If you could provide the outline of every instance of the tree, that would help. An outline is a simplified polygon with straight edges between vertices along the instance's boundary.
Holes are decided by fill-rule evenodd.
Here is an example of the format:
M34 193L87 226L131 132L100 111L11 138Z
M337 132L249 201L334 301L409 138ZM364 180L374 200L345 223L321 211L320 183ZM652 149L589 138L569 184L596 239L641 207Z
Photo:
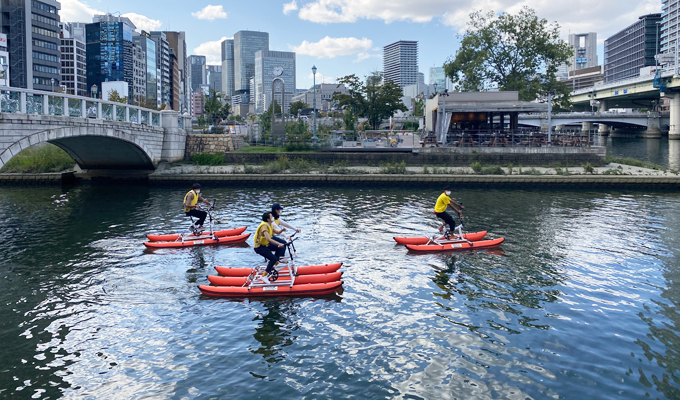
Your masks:
M271 102L269 107L266 113L270 114L271 116L272 112L272 108L274 111L274 115L279 114L281 114L281 107L278 103L277 100L273 100L275 101Z
M348 107L345 111L345 113L343 116L343 121L345 126L345 130L352 131L353 133L353 138L355 138L357 129L356 128L356 123L358 119L356 115L352 110L352 109Z
M356 116L368 118L371 125L375 128L379 126L383 119L390 118L397 110L406 111L407 109L401 100L402 94L402 90L397 84L390 80L383 81L383 72L373 72L367 76L365 82L361 82L355 75L350 75L339 79L338 82L344 84L348 89L348 94L344 94L337 92L333 95L332 101L337 101L339 106L346 110L351 109Z
M121 97L117 90L113 89L111 89L108 93L109 101L127 104L127 97Z
M133 104L140 107L159 111L160 109L156 106L156 102L153 98L149 98L141 97Z
M389 118L397 111L407 111L407 107L403 103L401 99L403 93L401 87L391 80L387 79L383 81L383 72L374 72L366 78L365 89L366 105L365 115L374 129L378 129L382 120Z
M285 131L287 140L292 141L307 141L312 138L312 134L309 130L309 126L305 120L299 119L300 120L288 122L285 127Z
M290 105L290 114L295 115L297 115L300 110L311 107L306 103L301 100L297 100L299 101L292 102Z
M218 92L213 89L209 89L209 95L204 97L205 101L203 110L206 118L211 124L216 125L228 116L229 112L229 104L222 104L222 95Z
M558 65L566 62L573 54L571 47L559 37L559 27L557 23L551 24L545 19L539 19L534 10L525 6L517 15L503 13L497 16L493 11L472 13L465 32L461 37L461 46L454 57L450 57L444 65L446 75L450 77L460 91L472 91L496 89L510 91L519 91L519 100L530 101L549 91L556 91L557 105L568 108L569 102L568 90L565 84L557 81L556 74Z

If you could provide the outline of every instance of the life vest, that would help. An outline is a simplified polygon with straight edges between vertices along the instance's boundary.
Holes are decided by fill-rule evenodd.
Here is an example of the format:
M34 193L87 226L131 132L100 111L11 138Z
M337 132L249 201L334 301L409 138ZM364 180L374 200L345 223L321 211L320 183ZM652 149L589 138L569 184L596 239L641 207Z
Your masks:
M254 247L266 246L270 243L264 235L264 229L268 230L270 238L272 237L273 233L273 228L268 222L261 222L256 231L254 238Z
M188 195L191 193L193 193L193 198L190 204L190 206L194 206L197 204L199 197L200 196L192 191L194 190L190 190L185 196L183 202L184 208L184 212L188 212L192 209L188 207L186 207L186 203Z

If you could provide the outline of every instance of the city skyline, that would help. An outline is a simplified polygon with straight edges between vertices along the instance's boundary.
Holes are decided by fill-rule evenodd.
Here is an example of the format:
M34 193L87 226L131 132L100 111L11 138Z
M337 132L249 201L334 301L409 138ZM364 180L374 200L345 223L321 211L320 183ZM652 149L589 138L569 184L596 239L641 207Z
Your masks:
M268 1L254 13L250 4L210 4L188 5L177 3L162 7L155 1L142 3L123 0L118 3L117 10L110 10L101 3L75 0L61 1L62 22L89 22L93 13L119 11L133 21L139 29L187 31L187 50L189 54L206 55L208 65L220 65L221 42L240 30L262 31L270 33L270 51L294 51L297 55L297 81L300 88L312 86L311 66L318 66L317 81L330 82L336 77L354 73L361 78L373 71L382 70L382 47L399 40L419 41L419 68L428 81L429 67L442 65L460 47L456 33L461 33L475 8L472 1L433 0L424 5L399 1L384 5L372 0L361 2L346 0L292 1ZM526 2L498 1L494 2L494 11L517 12L523 4L535 9L539 17L559 23L561 27L561 37L567 41L569 33L598 32L598 57L603 59L603 40L635 21L642 15L661 11L661 0L647 0L640 2L607 0L594 5L580 0L566 4L544 4L534 0ZM581 10L588 10L588 14L583 14Z

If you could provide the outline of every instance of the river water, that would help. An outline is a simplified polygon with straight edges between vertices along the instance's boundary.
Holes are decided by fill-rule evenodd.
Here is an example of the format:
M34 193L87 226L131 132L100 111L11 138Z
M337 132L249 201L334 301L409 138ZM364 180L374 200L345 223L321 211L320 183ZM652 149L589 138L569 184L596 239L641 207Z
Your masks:
M680 141L676 140L668 140L667 138L655 139L616 137L616 138L595 136L594 143L601 146L606 146L608 154L615 158L632 158L645 161L665 167L680 170Z
M320 298L214 299L201 296L196 285L205 284L215 265L251 267L262 262L250 245L148 251L142 244L148 232L173 232L186 225L178 207L187 189L85 185L37 188L5 187L0 189L0 342L0 398L136 399L141 398L335 399L342 398L428 399L613 398L679 398L680 304L680 196L676 193L526 191L466 189L453 192L465 205L468 231L489 230L489 237L507 238L499 249L451 254L410 254L391 237L433 234L437 223L430 211L439 191L421 189L212 187L204 184L203 195L218 199L217 212L224 227L246 226L252 234L262 212L273 202L284 204L284 219L304 231L297 248L301 265L343 261L343 291Z

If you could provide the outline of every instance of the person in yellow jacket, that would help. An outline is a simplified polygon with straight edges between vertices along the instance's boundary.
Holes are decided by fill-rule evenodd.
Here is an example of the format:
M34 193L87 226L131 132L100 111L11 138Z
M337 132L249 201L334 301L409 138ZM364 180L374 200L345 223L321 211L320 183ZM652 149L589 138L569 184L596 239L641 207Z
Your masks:
M459 214L459 218L462 218L462 210L465 208L460 204L450 198L451 192L450 188L446 188L442 194L438 198L435 205L434 212L437 217L443 221L442 225L439 228L439 232L443 231L444 226L448 224L450 232L454 232L455 228L455 220L446 212L447 208L450 208Z
M210 205L210 202L200 196L200 192L201 186L199 183L195 183L190 191L185 195L184 200L184 211L187 216L192 216L198 218L198 221L194 225L195 228L198 229L202 228L204 222L207 216L207 212L200 210L200 206L198 203L199 201L207 205Z
M254 237L254 251L268 260L268 264L262 278L268 283L268 276L280 259L279 252L283 247L284 243L280 242L273 238L273 226L274 218L271 212L265 212L262 216L262 221L256 230Z

